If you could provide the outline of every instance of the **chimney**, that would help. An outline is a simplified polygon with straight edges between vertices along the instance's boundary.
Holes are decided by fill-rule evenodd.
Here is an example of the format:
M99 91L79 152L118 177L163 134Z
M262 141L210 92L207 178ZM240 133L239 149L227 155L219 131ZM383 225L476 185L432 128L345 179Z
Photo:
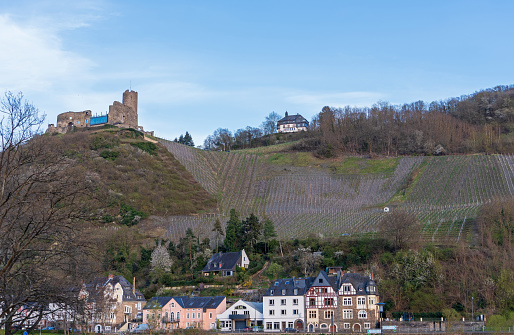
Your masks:
M374 280L374 275L372 271L371 275L371 279Z
M114 275L113 274L109 274L108 277L108 279L113 279L114 277Z
M285 114L286 118L288 116L288 112L286 110Z
M136 290L135 286L136 282L135 281L135 277L133 277L133 288L132 292L134 296L135 294L135 288Z

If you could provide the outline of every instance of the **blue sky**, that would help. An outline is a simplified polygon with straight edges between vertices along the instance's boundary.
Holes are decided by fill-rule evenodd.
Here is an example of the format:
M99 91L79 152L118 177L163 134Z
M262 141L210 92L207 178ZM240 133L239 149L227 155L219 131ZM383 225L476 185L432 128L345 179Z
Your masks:
M429 102L469 93L501 84L513 84L513 22L514 1L343 1L265 1L120 1L18 0L0 2L0 91L22 91L27 99L46 113L48 123L54 123L59 112L88 110L104 114L115 99L121 101L122 92L130 87L139 92L139 123L147 130L154 130L157 136L172 139L189 130L197 146L218 127L234 130L248 126L259 126L269 113L300 113L309 120L325 106L369 106L380 100L396 104L421 100Z

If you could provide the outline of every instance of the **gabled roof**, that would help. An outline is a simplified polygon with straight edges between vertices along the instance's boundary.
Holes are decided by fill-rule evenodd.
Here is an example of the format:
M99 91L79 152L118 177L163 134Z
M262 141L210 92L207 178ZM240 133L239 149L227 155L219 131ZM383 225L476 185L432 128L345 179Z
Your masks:
M335 290L337 291L338 287L337 286L337 278L335 277L329 277L325 271L320 271L318 275L319 276L316 276L312 282L311 286L322 287L326 287L330 286Z
M242 255L242 251L238 251L240 252L217 253L212 256L202 271L205 272L219 271L230 270L235 270L235 265L236 267L238 261Z
M265 296L291 296L295 295L295 289L297 289L297 293L296 296L303 296L306 292L308 290L310 281L309 278L288 278L284 279L278 279L273 282L264 295ZM286 294L282 294L283 291ZM273 294L271 293L273 289Z
M103 289L108 286L106 285L110 285L114 288L118 283L122 287L123 293L123 301L146 301L143 295L137 288L133 294L133 285L126 279L122 276L109 276L107 277L97 277L89 284L84 285L84 288L90 293L95 290L99 289Z
M261 302L257 302L245 301L246 304L257 311L261 313L263 313L263 303Z
M262 313L263 311L263 302L257 302L247 301L240 299L229 307L230 308L227 308L225 312L222 313L228 313L233 310L234 310L236 306L245 306L245 305L252 309L256 310L257 312Z
M169 301L174 297L153 297L147 302L143 308L144 309L160 309L164 307L165 305L169 303Z
M367 292L367 287L374 286L376 286L375 282L368 277L369 276L364 276L358 273L346 273L342 275L341 280L341 285L345 283L349 283L353 286L356 291L357 294L366 294Z

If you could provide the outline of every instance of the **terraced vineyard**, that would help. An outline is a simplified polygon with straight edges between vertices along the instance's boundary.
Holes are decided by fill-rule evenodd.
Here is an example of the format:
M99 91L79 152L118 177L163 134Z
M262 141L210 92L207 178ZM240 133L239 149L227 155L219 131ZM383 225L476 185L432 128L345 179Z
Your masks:
M259 153L248 151L227 153L200 150L172 142L160 140L204 188L218 199L218 212L195 216L167 218L162 224L166 226L170 237L180 236L188 226L204 236L211 235L212 225L217 215L225 223L228 219L229 210L234 207L243 217L255 212L260 218L266 216L273 220L278 233L283 238L301 237L311 233L329 236L345 234L368 233L373 235L381 218L385 215L383 208L388 205L393 210L400 208L416 214L423 225L421 235L424 240L438 242L454 242L470 238L472 223L481 205L499 197L505 198L514 196L514 157L502 155L489 156L483 155L435 157L407 157L399 158L393 173L353 174L338 174L326 169L315 167L299 167L270 164L265 158L266 151Z

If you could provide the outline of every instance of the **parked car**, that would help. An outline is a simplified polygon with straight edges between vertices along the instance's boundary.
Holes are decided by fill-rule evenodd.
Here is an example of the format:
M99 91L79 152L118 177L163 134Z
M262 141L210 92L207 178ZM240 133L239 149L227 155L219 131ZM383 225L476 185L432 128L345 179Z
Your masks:
M285 332L292 333L298 333L299 331L298 329L292 328L285 328Z
M244 332L249 332L253 330L249 327L245 327L241 330Z

